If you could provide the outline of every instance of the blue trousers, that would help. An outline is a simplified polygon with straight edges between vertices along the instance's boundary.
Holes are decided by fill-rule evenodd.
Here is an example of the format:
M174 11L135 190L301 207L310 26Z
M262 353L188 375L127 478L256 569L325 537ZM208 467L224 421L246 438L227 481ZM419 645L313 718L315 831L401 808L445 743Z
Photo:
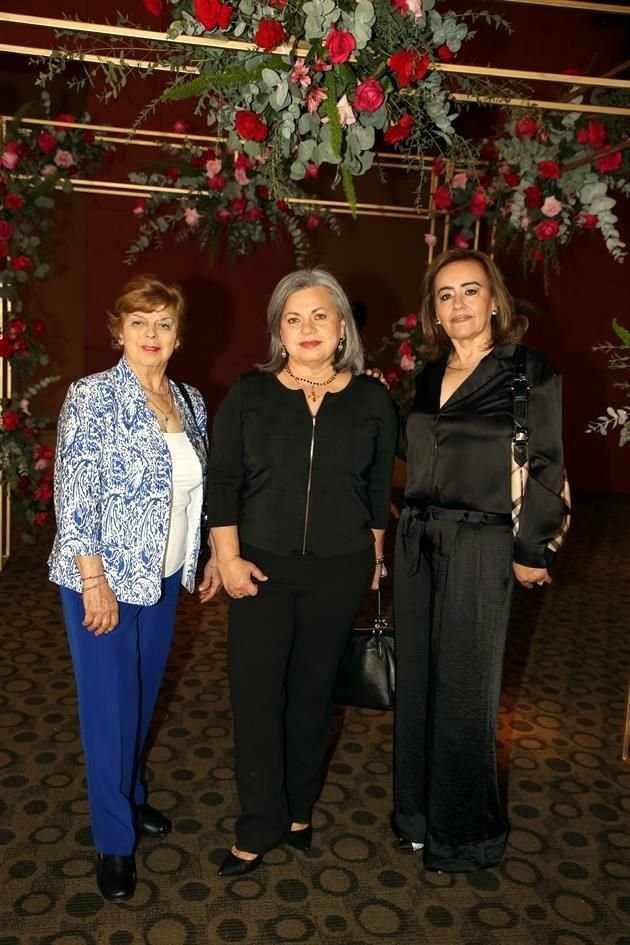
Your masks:
M119 623L114 631L97 637L83 626L84 610L81 594L64 587L60 587L63 610L77 685L80 728L86 763L88 794L94 843L98 852L117 855L130 855L136 846L135 807L145 802L145 791L140 779L142 753L170 648L181 579L181 570L162 581L162 595L156 604L147 606L119 603Z

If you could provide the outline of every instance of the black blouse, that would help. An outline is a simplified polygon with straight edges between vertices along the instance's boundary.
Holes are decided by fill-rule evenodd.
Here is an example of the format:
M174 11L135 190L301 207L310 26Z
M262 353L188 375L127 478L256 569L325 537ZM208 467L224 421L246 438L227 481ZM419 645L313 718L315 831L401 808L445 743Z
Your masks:
M414 403L406 424L407 483L405 492L408 499L418 504L502 514L511 513L511 441L513 429L513 396L512 391L514 344L493 348L440 409L440 392L447 359L424 365L417 377ZM559 496L562 487L564 466L561 433L561 378L541 353L527 349L527 373L531 388L529 395L529 476L519 521L519 532L514 544L514 561L533 567L545 567L551 558L546 546L561 524L565 507Z
M228 392L214 418L208 480L208 509L210 526L238 525L241 542L282 555L337 555L361 551L373 544L372 528L385 529L389 519L391 479L398 427L396 412L383 385L366 375L354 376L343 391L326 393L316 417L311 416L303 391L287 389L273 374L254 371L241 375Z

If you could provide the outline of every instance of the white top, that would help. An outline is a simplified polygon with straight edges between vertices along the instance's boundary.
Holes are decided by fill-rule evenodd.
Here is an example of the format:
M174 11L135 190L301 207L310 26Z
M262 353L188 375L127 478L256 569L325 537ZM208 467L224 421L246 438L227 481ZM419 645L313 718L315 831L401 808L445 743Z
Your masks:
M185 432L165 433L164 437L171 456L172 464L172 494L169 530L163 569L163 576L168 577L177 572L185 563L189 529L198 523L189 523L189 513L191 508L200 507L203 482L201 465L197 455Z

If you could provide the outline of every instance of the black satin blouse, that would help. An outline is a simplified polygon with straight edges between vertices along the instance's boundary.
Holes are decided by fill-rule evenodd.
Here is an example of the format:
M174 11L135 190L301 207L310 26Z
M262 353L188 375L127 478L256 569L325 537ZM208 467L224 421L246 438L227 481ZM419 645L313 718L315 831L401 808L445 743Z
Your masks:
M512 391L514 344L494 348L440 408L440 392L447 359L424 364L417 377L414 402L406 422L405 445L407 464L406 497L415 504L502 514L511 513L511 441L513 429L513 396ZM561 433L561 378L541 353L527 349L527 373L531 387L529 395L529 477L521 511L519 533L514 543L514 561L533 567L545 567L551 559L546 544L557 533L566 508L559 496L563 481L564 460Z

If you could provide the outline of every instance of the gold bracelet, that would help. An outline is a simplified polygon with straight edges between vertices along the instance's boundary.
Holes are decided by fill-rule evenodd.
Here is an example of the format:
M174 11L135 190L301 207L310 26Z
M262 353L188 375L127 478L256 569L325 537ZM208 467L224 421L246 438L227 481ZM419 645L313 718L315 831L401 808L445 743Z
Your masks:
M86 593L93 589L94 589L103 584L107 583L107 579L105 577L97 583L90 586L92 587L84 588L83 589L82 593Z
M84 582L92 580L95 580L99 578L105 577L105 573L101 572L100 574L83 577L81 577L81 581Z

